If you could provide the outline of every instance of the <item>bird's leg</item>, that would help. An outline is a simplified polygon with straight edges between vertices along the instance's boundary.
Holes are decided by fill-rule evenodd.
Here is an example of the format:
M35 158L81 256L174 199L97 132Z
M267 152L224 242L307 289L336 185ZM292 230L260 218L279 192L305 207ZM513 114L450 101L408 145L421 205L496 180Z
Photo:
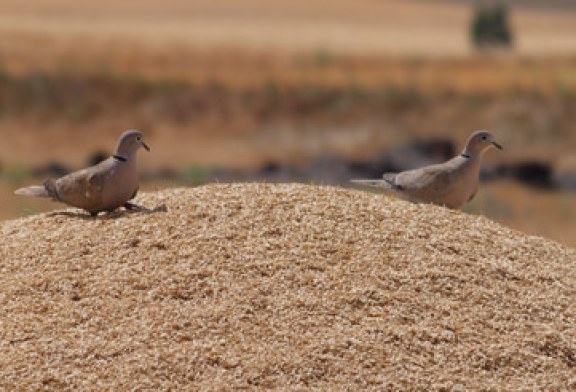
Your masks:
M93 217L97 217L98 213L99 212L90 212L90 216Z
M130 202L127 202L123 204L123 207L128 210L137 211L142 211L146 209L144 207Z

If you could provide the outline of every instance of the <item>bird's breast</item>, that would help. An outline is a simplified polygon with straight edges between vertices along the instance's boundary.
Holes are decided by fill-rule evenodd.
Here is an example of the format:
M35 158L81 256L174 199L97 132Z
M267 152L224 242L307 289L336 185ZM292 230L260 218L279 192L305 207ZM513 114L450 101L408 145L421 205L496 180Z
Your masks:
M120 206L130 199L138 187L139 180L137 171L135 167L131 167L129 163L122 163L124 166L119 165L111 170L109 174L109 178L103 195L103 209L112 209Z

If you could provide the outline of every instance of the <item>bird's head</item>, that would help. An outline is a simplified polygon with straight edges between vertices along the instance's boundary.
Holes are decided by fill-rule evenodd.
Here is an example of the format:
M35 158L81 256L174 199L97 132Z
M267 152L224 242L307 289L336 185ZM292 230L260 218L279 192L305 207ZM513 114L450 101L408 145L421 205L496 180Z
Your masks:
M463 153L471 156L475 156L483 153L493 146L501 150L504 148L500 144L495 141L493 136L490 131L484 130L480 130L472 133L468 140L465 148Z
M121 156L127 157L134 154L140 147L144 147L148 152L150 149L143 139L143 133L137 130L133 129L124 132L120 137L117 145L115 154Z

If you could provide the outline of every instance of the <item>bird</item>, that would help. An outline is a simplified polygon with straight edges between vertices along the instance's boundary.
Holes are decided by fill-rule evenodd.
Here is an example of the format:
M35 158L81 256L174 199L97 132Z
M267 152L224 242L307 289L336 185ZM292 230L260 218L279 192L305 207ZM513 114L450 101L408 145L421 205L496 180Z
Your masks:
M132 210L142 208L128 201L135 197L139 187L136 154L141 147L150 152L149 146L144 142L142 131L131 129L122 133L118 140L114 154L98 164L69 174L56 179L48 179L41 185L35 185L17 189L14 193L18 195L49 198L62 203L85 210L92 216L96 216L101 212L111 212L121 207Z
M352 183L368 186L388 189L396 192L409 201L420 203L431 203L453 209L458 209L468 202L472 200L478 190L481 161L483 154L492 147L502 150L502 146L494 140L492 133L486 130L479 130L472 133L469 137L462 153L443 163L431 165L397 173L384 173L381 179L352 179Z

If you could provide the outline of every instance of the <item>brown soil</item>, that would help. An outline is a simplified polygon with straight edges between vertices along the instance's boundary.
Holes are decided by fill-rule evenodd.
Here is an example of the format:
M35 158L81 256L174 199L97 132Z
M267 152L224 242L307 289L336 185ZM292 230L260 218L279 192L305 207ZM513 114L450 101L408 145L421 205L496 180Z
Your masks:
M151 208L165 203L168 212L115 214L94 219L73 210L0 223L0 288L0 331L4 353L0 358L0 377L6 389L210 389L290 387L334 389L538 389L576 389L575 303L576 253L556 243L510 230L483 218L428 205L416 205L373 194L335 188L298 185L234 184L170 190L141 195L137 201Z

